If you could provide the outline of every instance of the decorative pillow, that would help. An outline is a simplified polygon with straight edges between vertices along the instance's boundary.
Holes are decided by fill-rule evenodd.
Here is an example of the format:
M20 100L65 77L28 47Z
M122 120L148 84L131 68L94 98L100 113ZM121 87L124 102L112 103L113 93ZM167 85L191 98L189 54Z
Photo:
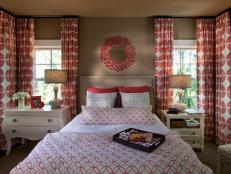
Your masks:
M92 107L82 106L82 114L80 114L80 124L155 124L155 119L151 113L151 107L147 107L123 108L100 108Z
M142 86L134 87L118 87L119 91L119 92L128 93L139 93L148 92L148 86L146 85Z
M137 93L126 93L120 92L122 103L122 107L149 107L150 105L150 99L149 92Z
M91 88L87 88L87 94L86 101L86 105L92 107L99 107L108 108L114 107L115 102L117 94L117 88L109 88L105 89L99 88L89 87Z
M118 88L117 87L109 88L102 88L88 87L87 90L88 92L95 93L109 93L118 92Z

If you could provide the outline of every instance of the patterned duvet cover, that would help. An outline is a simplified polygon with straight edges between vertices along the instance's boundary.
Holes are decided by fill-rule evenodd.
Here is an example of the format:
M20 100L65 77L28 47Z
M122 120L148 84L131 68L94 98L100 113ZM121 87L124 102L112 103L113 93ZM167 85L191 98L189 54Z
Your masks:
M113 133L92 133L70 132L59 132L47 134L45 138L41 141L38 144L31 153L9 173L14 174L60 174L58 173L67 174L136 174L209 174L213 173L211 169L201 163L191 147L175 134L171 132L167 133L165 142L151 153L144 152L127 147L112 141Z

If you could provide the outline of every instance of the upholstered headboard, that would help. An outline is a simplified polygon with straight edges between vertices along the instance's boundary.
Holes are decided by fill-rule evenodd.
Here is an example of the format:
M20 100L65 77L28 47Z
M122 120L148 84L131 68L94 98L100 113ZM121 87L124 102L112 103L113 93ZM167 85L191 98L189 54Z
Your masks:
M153 77L151 76L81 76L80 79L80 103L81 105L85 105L86 101L86 93L87 87L93 86L94 87L103 88L107 88L119 86L137 86L148 85L150 88L150 101L153 106L154 104L153 93L154 89L153 82Z

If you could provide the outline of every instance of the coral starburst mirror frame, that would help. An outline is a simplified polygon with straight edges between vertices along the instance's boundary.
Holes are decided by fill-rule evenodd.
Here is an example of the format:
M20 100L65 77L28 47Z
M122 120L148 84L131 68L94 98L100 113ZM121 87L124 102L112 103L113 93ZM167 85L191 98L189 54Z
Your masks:
M105 64L105 66L111 70L117 71L117 72L125 70L135 62L135 49L127 38L119 36L115 36L107 39L105 41L100 50L100 57L101 61Z

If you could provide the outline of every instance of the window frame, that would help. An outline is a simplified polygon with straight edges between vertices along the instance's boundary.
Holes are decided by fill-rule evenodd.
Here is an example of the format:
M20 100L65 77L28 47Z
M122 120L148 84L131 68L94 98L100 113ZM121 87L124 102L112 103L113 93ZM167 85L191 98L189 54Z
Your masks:
M196 40L174 40L173 45L174 45L173 49L176 50L174 49L188 50L193 49L191 50L196 50L197 48L196 44ZM193 67L191 66L196 64L196 63L194 64L190 59L190 63L185 64L187 65L191 65L189 66ZM176 64L173 60L173 65L177 65L175 64L179 65L183 63L179 62L181 63L178 62ZM195 77L192 77L192 80L196 80L197 81L196 75ZM192 70L191 68L191 72L190 75L192 75ZM192 97L197 97L193 95ZM196 107L198 106L193 106Z
M33 87L34 85L33 92L34 96L36 93L35 89L36 89L35 87L36 81L44 81L44 78L36 78L36 65L50 65L50 69L52 69L53 63L52 65L52 59L51 59L51 63L49 64L36 64L36 50L50 50L51 57L52 57L52 50L61 50L61 40L35 40L35 42L33 54L33 60L34 58L33 65ZM55 65L61 65L59 64L53 64ZM49 103L44 103L47 104Z
M34 62L33 67L34 81L44 81L44 78L36 78L36 65L50 65L48 64L36 64L36 50L47 50L45 49L53 50L57 50L61 49L61 40L35 40L34 53L33 51ZM52 51L50 51L51 56L51 60L50 69L52 69ZM61 65L59 64L53 64L56 65Z

